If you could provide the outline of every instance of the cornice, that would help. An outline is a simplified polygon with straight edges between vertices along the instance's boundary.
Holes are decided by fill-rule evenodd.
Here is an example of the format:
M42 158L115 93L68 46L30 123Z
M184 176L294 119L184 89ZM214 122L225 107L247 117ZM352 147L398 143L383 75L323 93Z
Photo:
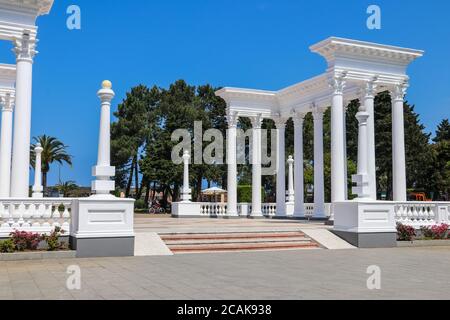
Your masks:
M324 57L329 62L333 60L338 55L368 58L372 60L392 61L393 63L406 65L418 58L423 57L424 51L394 46L341 38L335 37L331 37L310 47L311 51Z
M32 13L37 16L49 14L53 5L54 0L0 0L0 7L9 10L19 12L23 12L31 14Z
M323 55L328 59L334 59L336 54L345 55L346 63L330 64L326 72L310 79L298 83L278 91L271 91L228 87L220 90L215 93L226 101L231 111L238 112L239 116L250 117L260 114L265 118L286 117L292 117L294 112L305 114L319 108L323 111L330 106L333 94L342 94L345 99L349 101L361 98L362 89L367 97L371 97L383 91L394 90L399 98L404 91L397 85L409 82L405 67L390 67L394 65L406 65L417 58L423 56L423 51L353 40L331 37L311 47L312 51ZM371 63L366 64L365 60L378 62L375 69ZM311 108L312 103L315 107Z

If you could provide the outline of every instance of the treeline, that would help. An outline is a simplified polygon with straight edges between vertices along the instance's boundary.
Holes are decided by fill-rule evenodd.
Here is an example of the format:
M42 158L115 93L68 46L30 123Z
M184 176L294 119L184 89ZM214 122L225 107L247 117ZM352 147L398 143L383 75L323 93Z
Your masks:
M165 201L170 197L177 201L182 181L183 166L173 164L171 158L172 149L178 142L171 141L171 134L177 129L189 129L193 138L194 121L202 121L204 131L213 128L220 130L225 138L227 126L225 115L226 103L214 94L217 88L207 85L197 87L188 85L184 80L178 80L167 89L155 87L149 88L143 85L132 88L115 113L117 120L112 126L112 162L117 168L116 182L118 186L125 191L127 197L132 195L146 205L151 201L150 194L163 193ZM408 187L412 190L424 191L435 200L447 198L450 190L450 126L448 120L444 120L437 130L436 137L432 142L431 135L426 133L413 106L405 102L405 134ZM376 142L378 190L390 200L392 192L392 145L391 100L389 94L385 92L378 95L376 99ZM203 184L206 180L208 185L217 184L225 188L227 184L227 165L191 165L190 174L194 200L199 200ZM358 101L352 101L348 107L347 118L348 176L356 172L357 154L357 137L358 125L355 116L359 106ZM313 116L308 115L305 122L304 132L305 166L305 185L313 185ZM324 139L326 199L330 201L330 147L331 143L330 130L330 111L324 116ZM276 190L275 176L262 177L267 201L274 201ZM251 165L239 165L239 184L244 185L251 184ZM294 154L293 122L289 120L286 132L287 154ZM243 130L251 129L250 120L242 118L239 125ZM272 120L264 120L263 129L276 129ZM349 193L351 189L351 181L349 177Z

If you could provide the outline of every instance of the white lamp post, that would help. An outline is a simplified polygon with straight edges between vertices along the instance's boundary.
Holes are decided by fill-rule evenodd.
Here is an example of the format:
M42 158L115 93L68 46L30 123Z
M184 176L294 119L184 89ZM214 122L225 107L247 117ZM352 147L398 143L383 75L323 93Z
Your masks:
M38 143L34 149L36 158L35 161L35 176L33 190L33 195L32 193L33 198L43 198L42 174L42 154L43 150L42 145Z
M106 198L114 197L109 193L115 190L115 182L110 179L110 178L115 176L115 167L110 166L110 114L111 102L115 95L114 91L112 89L112 83L106 79L102 84L102 89L98 91L98 96L101 101L101 112L100 127L98 151L98 160L97 165L93 169L93 175L96 179L92 184L92 191L98 197L108 197Z
M182 194L181 198L182 202L191 202L192 197L191 196L191 190L189 184L189 162L191 157L189 151L185 151L183 155L184 172L183 185Z
M294 160L292 156L289 156L288 161L288 166L289 170L288 177L288 200L287 198L288 203L294 203L295 199L294 182Z

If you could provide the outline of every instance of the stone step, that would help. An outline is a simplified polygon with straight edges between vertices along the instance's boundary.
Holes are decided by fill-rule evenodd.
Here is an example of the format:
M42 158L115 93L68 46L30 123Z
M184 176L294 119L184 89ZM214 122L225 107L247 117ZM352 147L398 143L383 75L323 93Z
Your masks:
M175 245L183 245L220 244L228 244L232 243L235 244L258 243L272 243L295 242L311 242L311 239L303 236L294 236L290 237L274 237L262 238L233 238L211 239L192 239L170 240L165 240L166 245L170 246Z
M178 254L183 253L191 253L214 252L224 252L247 251L269 250L273 251L275 250L314 249L318 249L319 245L315 243L311 242L288 242L278 243L264 242L262 243L232 244L215 244L203 245L181 246L177 245L169 246L170 250L174 253Z
M256 232L252 233L207 233L203 234L199 233L193 234L160 234L162 241L171 241L194 240L210 240L233 239L237 240L246 239L259 239L282 238L301 237L305 237L305 234L301 232Z

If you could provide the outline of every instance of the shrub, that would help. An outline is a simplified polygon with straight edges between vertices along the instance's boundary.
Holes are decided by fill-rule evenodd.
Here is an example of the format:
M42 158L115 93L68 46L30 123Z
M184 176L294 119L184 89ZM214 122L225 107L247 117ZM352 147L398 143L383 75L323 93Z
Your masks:
M68 246L64 243L61 243L60 240L61 235L62 235L66 232L59 227L56 227L53 232L49 235L44 235L42 236L42 240L46 242L48 251L54 251L62 249L64 249Z
M421 229L422 235L423 233L424 238L436 240L440 240L445 239L448 235L449 225L445 224L440 224L442 225L435 225L431 227L422 227Z
M11 238L13 242L17 251L33 250L37 250L38 247L41 241L41 237L39 234L35 233L28 232L22 231L16 231L10 234Z
M139 210L146 209L148 209L145 204L145 201L141 199L137 200L136 200L135 204L135 208Z
M237 187L238 202L241 203L251 203L252 201L252 186L250 185L241 185ZM264 201L265 196L265 192L263 187L261 190L262 197L262 201Z
M400 223L398 223L397 226L397 233L398 241L414 241L416 234L415 228L410 226L404 225Z
M11 253L15 252L16 247L12 239L10 239L0 242L0 252L3 253Z

